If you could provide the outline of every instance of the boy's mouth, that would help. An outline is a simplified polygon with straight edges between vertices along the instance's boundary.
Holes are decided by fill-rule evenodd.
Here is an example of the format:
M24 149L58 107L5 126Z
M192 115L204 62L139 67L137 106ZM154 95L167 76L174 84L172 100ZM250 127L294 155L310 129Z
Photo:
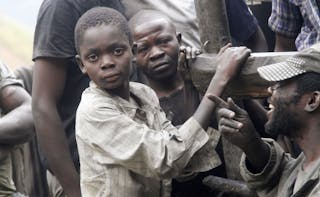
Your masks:
M120 73L116 72L111 72L113 73L108 73L103 77L105 80L111 82L109 81L114 81L118 79L120 75Z

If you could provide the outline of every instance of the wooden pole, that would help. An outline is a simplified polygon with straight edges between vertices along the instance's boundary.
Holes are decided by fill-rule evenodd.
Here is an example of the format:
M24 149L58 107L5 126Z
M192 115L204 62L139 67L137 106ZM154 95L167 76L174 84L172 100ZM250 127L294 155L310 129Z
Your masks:
M199 28L200 38L203 45L207 41L209 41L204 50L205 52L210 53L218 53L221 47L231 41L229 30L229 26L225 6L225 0L195 0L195 5L197 16L199 20Z

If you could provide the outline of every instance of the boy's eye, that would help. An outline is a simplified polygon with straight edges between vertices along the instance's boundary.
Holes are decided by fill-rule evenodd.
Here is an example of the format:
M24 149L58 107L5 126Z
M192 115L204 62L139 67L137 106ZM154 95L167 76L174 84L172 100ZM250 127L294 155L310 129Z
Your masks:
M91 54L88 56L88 60L91 62L94 62L98 60L98 56L95 54Z
M124 50L123 48L116 48L113 52L114 55L119 56L123 54Z

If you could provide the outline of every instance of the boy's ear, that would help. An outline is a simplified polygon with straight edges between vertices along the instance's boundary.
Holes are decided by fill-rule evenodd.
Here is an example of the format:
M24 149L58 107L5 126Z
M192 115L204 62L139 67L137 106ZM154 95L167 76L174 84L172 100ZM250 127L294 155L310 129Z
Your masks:
M81 60L79 55L76 55L75 58L78 65L83 74L86 74L87 73L86 69Z
M180 45L181 45L182 41L182 34L179 32L177 32L176 37Z
M313 92L312 92L304 108L307 112L311 112L314 111L319 108L320 104L320 91L315 91Z

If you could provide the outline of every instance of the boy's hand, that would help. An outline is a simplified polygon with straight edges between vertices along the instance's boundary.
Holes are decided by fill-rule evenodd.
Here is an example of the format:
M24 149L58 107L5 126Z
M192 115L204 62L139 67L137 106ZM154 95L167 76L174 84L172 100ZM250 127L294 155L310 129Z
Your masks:
M221 48L218 54L217 59L217 66L216 75L222 80L228 81L232 79L237 75L241 68L243 64L247 59L250 56L251 50L245 47L231 47L231 46L230 42L228 44Z
M190 61L194 61L196 59L197 55L201 54L201 52L200 50L196 48L190 47L181 46L179 50L179 51L178 70L185 79L191 79L191 77L189 71L189 63Z
M216 96L208 95L207 97L211 100L216 103L219 108L217 113L219 130L229 141L237 146L243 150L249 149L251 143L260 138L259 137L255 130L255 129L246 111L242 109L235 104L231 98L228 98L228 101L226 102Z

